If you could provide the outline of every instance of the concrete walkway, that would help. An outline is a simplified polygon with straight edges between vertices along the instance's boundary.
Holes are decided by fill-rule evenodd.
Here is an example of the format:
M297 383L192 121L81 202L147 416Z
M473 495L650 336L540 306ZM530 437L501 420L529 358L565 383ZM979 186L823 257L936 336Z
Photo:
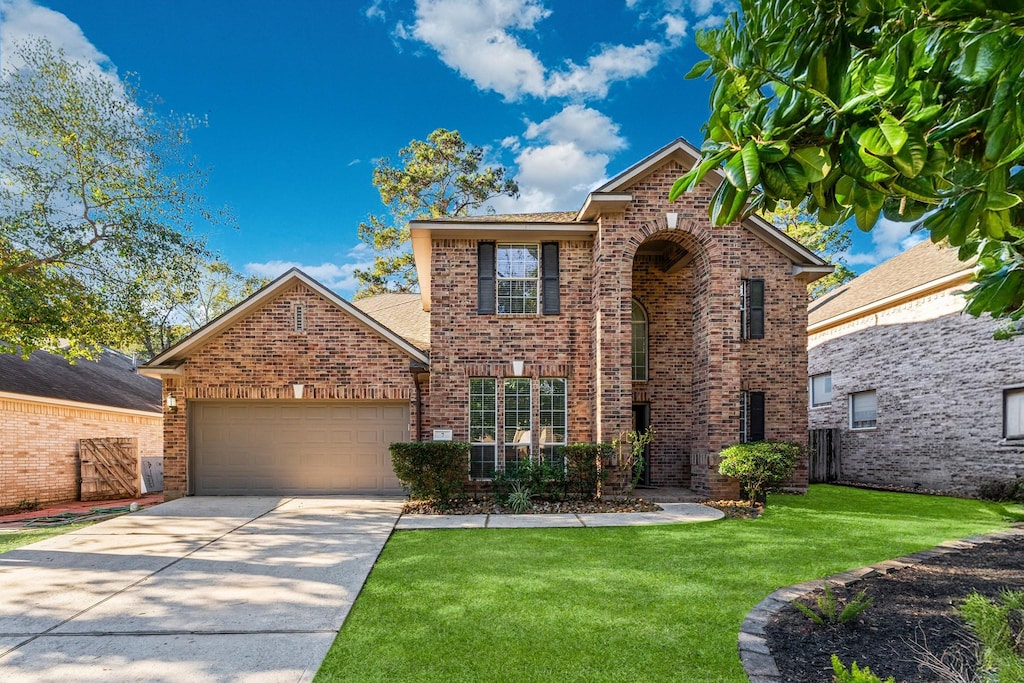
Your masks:
M343 498L203 497L181 499L56 537L0 555L0 679L6 683L147 681L151 682L214 681L251 682L308 681L315 674L399 516L402 501Z
M630 526L712 521L720 519L725 515L720 510L694 503L658 503L664 509L660 512L638 513L549 514L522 514L424 515L403 515L396 528L403 530L427 529L492 528L541 528Z

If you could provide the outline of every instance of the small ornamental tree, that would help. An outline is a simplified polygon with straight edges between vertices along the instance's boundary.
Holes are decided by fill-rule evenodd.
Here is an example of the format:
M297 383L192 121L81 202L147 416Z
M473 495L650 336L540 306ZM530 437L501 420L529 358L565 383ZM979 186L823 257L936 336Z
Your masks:
M761 441L734 445L721 451L720 473L738 479L752 502L760 501L766 502L767 493L778 489L781 483L792 474L803 453L803 447L797 443L781 441Z

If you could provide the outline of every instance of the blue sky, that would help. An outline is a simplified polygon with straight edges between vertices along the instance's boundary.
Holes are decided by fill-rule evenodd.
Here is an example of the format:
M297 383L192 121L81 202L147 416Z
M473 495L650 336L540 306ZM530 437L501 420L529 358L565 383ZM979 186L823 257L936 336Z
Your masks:
M240 229L213 228L209 244L239 271L274 276L296 265L347 297L353 293L352 270L373 260L355 234L359 221L382 208L371 178L373 162L440 127L459 130L468 142L486 148L490 162L505 165L520 184L521 198L495 203L498 212L576 210L592 188L680 135L699 145L707 107L708 83L682 79L701 54L692 40L696 28L719 25L732 0L297 0L290 2L209 0L0 0L0 49L28 35L43 35L73 58L95 62L120 76L136 73L144 91L160 96L165 109L208 117L208 127L193 132L191 149L212 172L206 194L214 205L230 205ZM904 226L882 224L867 236L857 232L849 263L859 272L909 246Z

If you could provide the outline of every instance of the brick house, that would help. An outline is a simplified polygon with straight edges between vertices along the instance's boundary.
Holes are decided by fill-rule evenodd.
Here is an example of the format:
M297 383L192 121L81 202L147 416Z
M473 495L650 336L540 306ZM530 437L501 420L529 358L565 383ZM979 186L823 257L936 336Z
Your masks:
M714 496L733 493L736 484L717 474L717 452L743 439L773 438L803 441L806 433L806 284L832 270L824 261L759 218L712 230L706 216L712 185L668 203L669 187L700 155L680 138L592 191L580 211L412 222L411 230L420 294L390 295L349 303L296 270L285 275L191 337L158 355L144 370L164 379L165 398L176 406L165 414L165 485L168 495L199 493L393 491L397 488L387 455L386 444L399 439L453 438L473 444L468 476L483 481L510 459L551 456L564 443L610 441L631 428L653 425L657 432L645 478L650 485L686 486ZM792 485L806 485L806 466L799 468Z
M1024 475L1024 339L995 340L992 335L1001 324L987 317L977 318L961 313L965 302L959 293L969 287L972 268L958 260L956 250L924 241L809 305L809 397L811 429L839 429L840 479L864 483L946 491L973 496L984 482Z
M128 437L137 439L139 456L158 458L162 455L161 383L136 373L133 359L112 351L105 351L97 361L80 360L74 366L62 357L37 350L26 360L15 354L0 354L0 510L10 509L26 503L46 503L76 500L79 495L79 440L89 438Z

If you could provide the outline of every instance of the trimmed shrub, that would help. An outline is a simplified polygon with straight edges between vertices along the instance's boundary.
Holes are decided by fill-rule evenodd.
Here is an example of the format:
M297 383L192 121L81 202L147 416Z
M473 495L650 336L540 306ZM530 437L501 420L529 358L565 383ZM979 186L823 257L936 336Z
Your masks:
M859 668L856 662L852 662L850 670L847 670L837 655L832 654L832 663L835 683L895 683L894 677L890 677L883 681L867 667Z
M604 481L608 473L600 464L612 457L614 450L610 444L575 443L562 448L561 452L565 459L566 465L566 491L571 496L586 500L593 499L598 496L600 486Z
M468 478L470 443L450 441L432 442L398 442L390 445L389 449L395 474L409 492L412 499L435 500L442 505L463 496Z
M764 501L768 492L775 491L784 480L792 474L803 453L803 447L798 443L779 441L761 441L734 445L721 451L720 473L737 479L752 501Z
M1019 478L1007 480L993 480L981 485L978 490L978 497L984 500L988 500L998 502L1024 502L1024 480Z
M565 497L565 473L562 467L553 466L538 459L533 461L528 460L508 463L504 469L495 471L492 476L491 489L499 503L506 505L510 503L510 495L516 490L529 491L531 496L554 498Z

